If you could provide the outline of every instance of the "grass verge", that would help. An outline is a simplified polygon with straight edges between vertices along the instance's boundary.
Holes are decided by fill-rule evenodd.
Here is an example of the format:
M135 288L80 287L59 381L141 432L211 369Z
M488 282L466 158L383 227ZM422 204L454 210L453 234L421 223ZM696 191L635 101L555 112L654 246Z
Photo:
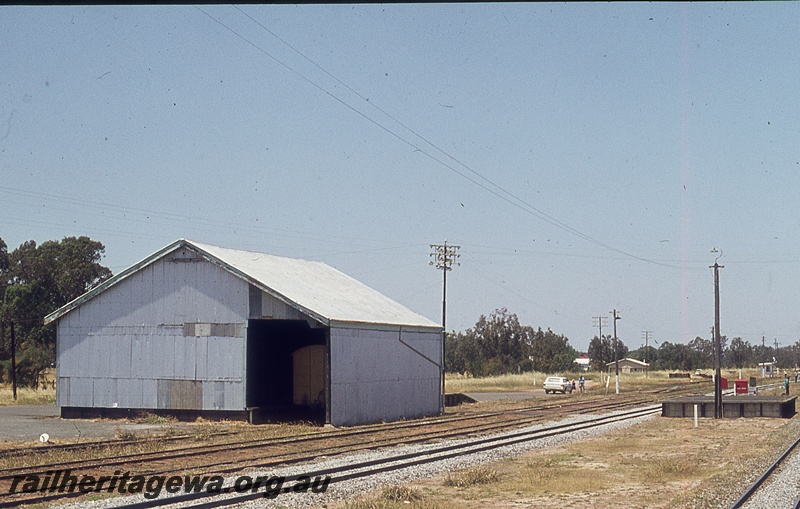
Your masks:
M744 485L737 476L757 475L760 470L791 435L796 435L800 429L800 419L702 419L696 430L691 419L657 417L640 424L587 440L531 452L526 455L417 482L406 486L419 496L402 503L373 494L332 506L343 509L374 507L392 509L401 507L422 509L436 507L445 509L512 508L564 508L611 507L630 509L645 507L666 509L685 508L705 509L729 506L736 498Z
M0 385L0 406L19 405L55 405L55 389L50 388L46 389L17 388L17 399L13 400L13 391L10 384Z

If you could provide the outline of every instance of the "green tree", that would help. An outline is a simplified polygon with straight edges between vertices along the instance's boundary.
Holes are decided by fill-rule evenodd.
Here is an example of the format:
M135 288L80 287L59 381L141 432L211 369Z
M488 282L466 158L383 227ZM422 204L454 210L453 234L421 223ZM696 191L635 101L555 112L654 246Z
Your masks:
M17 348L18 368L17 378L20 385L34 385L40 373L55 361L55 327L43 325L43 317L77 297L111 276L111 271L99 264L105 249L102 243L83 237L66 237L60 241L47 241L38 246L34 241L27 241L5 257L0 256L0 263L5 262L3 301L0 310L0 319L6 322L14 322ZM6 348L1 359L6 366L10 363L8 348ZM8 251L0 249L4 254Z
M613 361L613 352L610 339L605 334L602 338L595 335L589 343L587 354L591 360L590 363L591 369L599 371L604 371L607 362Z
M691 365L683 369L706 369L714 367L714 348L713 341L704 339L704 338L698 336L687 344L692 353L692 360Z
M800 341L796 341L793 345L785 347L786 353L785 357L786 359L786 367L791 368L797 369L797 367L800 367Z
M617 338L616 343L616 352L617 350L616 358L619 360L623 359L629 356L629 349L627 345L619 338ZM612 337L611 342L613 346L614 342ZM609 362L614 360L613 355ZM612 353L614 348L612 346Z
M663 370L692 370L695 362L694 357L694 353L689 346L681 343L671 343L665 340L658 349L658 364L653 368Z
M754 351L752 345L748 342L740 337L734 337L731 342L727 352L726 358L733 367L742 368L754 365Z
M445 371L456 373L473 373L476 369L480 371L479 364L476 360L478 354L477 347L471 339L462 333L445 333Z
M568 340L565 336L557 334L549 329L544 332L540 327L533 335L531 343L531 356L534 369L548 373L570 371L574 369L574 361L577 356L576 350L570 346Z
M528 371L533 368L549 372L566 371L574 369L574 360L577 355L565 336L557 334L550 330L544 331L540 328L536 332L532 327L520 324L517 314L509 313L505 307L494 311L489 316L481 315L474 327L458 333L446 335L445 369L449 372L469 373L473 376L485 376Z
M92 240L88 237L66 237L61 241L47 241L38 246L32 240L24 243L9 255L9 273L11 277L10 284L33 284L42 287L47 293L48 305L54 310L79 296L111 276L111 271L99 263L103 256L105 248L102 243Z
M765 345L762 340L762 344L758 344L754 346L754 360L755 364L767 362L771 362L775 359L776 361L776 356L774 348Z
M7 245L1 237L0 240L0 301L4 294L5 288L7 284L7 277L9 262L7 250Z
M638 360L646 362L652 366L654 366L658 361L658 350L652 346L645 347L643 346L629 353L630 357Z
M472 337L483 361L483 375L493 375L519 371L528 356L529 350L531 330L530 326L522 326L516 314L510 313L505 307L492 312L488 318L484 315L480 316L474 327L466 331L465 335Z

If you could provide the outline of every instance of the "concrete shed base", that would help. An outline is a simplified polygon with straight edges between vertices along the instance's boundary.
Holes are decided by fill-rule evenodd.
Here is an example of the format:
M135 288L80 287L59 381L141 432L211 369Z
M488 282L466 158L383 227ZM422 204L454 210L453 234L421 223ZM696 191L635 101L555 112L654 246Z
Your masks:
M101 408L79 407L60 407L60 416L65 419L86 419L99 418L122 419L138 419L148 415L154 415L174 418L180 421L193 421L200 417L212 421L230 420L237 421L248 421L250 417L249 412L245 411L182 410L150 409Z
M98 418L121 419L140 419L149 415L174 418L180 421L190 422L200 418L211 421L241 421L253 424L265 424L289 422L304 422L315 423L320 425L324 423L324 410L300 408L280 408L274 409L255 407L239 411L225 410L158 409L93 408L89 407L60 407L60 416L65 419L87 419Z
M474 403L477 401L469 396L465 394L461 393L445 393L445 406L457 406L463 403Z
M741 396L724 396L722 400L722 417L727 418L753 417L791 418L796 414L795 405L796 396L784 397L740 395ZM662 417L694 417L694 406L697 405L699 417L714 417L714 396L689 396L665 401L662 404Z

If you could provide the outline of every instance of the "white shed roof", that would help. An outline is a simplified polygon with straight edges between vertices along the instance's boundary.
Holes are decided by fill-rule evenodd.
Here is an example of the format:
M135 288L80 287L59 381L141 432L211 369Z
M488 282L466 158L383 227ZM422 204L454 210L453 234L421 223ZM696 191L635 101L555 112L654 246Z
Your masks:
M52 322L137 271L176 250L185 247L195 250L209 261L218 265L269 294L326 325L346 324L351 327L382 326L443 329L440 325L414 312L367 286L324 263L276 256L262 253L224 248L183 239L180 239L106 281L90 291L47 316L44 323Z
M647 367L651 364L636 359L625 357L627 358L619 359L619 363L625 362L631 364L638 365L642 367ZM615 362L614 361L606 363L607 366L611 366L615 364Z

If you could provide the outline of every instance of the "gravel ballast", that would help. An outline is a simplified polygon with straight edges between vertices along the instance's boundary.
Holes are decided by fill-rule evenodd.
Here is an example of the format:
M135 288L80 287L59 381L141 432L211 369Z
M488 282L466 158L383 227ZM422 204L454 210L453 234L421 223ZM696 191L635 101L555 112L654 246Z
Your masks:
M619 422L610 423L587 429L510 445L488 451L461 454L456 457L416 466L408 467L363 478L331 483L324 493L312 493L310 489L303 493L283 493L274 499L260 498L231 507L256 508L274 507L289 508L312 507L358 496L384 487L408 483L467 468L479 466L506 458L521 455L531 450L557 446L583 440L642 422L654 416L649 415ZM291 476L400 455L428 451L444 444L465 444L473 442L479 438L471 438L428 444L391 447L364 453L326 458L322 455L313 463L263 471L250 471L226 478L225 486L232 485L236 479L245 476L255 477ZM146 500L142 494L121 498L117 497L99 501L68 504L59 507L103 509ZM580 415L557 421L490 435L499 437L522 431L535 431L557 424L572 424L592 420L600 415ZM602 414L606 416L618 415L621 411ZM169 507L181 507L188 504L177 503ZM237 496L223 494L216 497ZM288 481L285 486L292 485ZM160 498L166 498L163 493Z

